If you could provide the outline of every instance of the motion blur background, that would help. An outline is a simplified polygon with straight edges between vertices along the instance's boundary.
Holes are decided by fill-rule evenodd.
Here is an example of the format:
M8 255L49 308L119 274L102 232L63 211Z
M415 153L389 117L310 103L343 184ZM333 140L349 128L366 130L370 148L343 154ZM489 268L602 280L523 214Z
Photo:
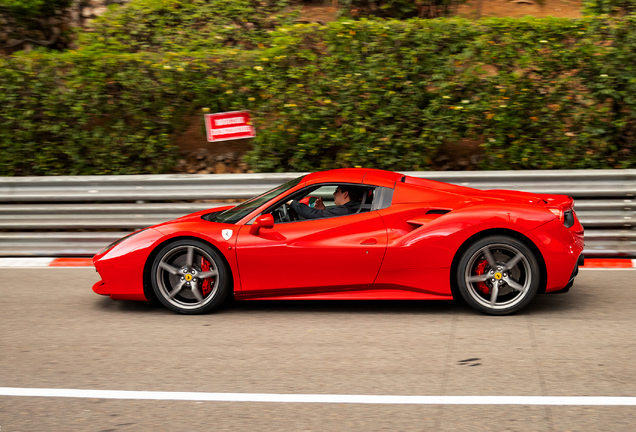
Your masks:
M243 200L303 172L355 166L388 169L480 188L505 188L573 195L586 233L587 255L636 258L636 25L636 0L327 0L0 0L0 257L90 256L103 246L133 230L201 209ZM232 304L211 315L184 317L147 303L115 302L92 293L90 288L99 278L92 268L0 268L0 387L279 394L624 397L623 402L589 405L588 398L573 405L394 405L202 402L0 396L0 430L426 430L596 430L633 431L636 388L633 270L583 269L570 293L563 296L540 296L522 313L506 317L479 316L458 302L277 302ZM252 139L207 144L202 114L249 109L257 135Z
M408 171L447 170L630 168L635 166L636 55L634 1L500 0L343 0L330 2L183 0L0 0L0 176L115 174L210 173L310 171L331 168L359 166ZM205 140L202 112L249 110L258 134L255 139L208 145Z
M516 188L527 191L572 194L577 200L581 219L599 255L631 256L636 253L633 168L636 164L636 17L632 0L575 1L571 0L345 0L324 2L233 0L0 0L0 202L0 253L6 256L29 254L89 255L121 234L219 202L238 202L273 185L275 177L223 178L218 174L289 173L358 166L404 171L480 171L476 177L449 174L450 180L477 187ZM206 143L203 114L249 110L256 138ZM211 178L110 178L119 175L197 174ZM531 176L492 177L491 170L538 171ZM563 170L603 170L550 176L548 171ZM163 186L162 192L149 193L150 183Z

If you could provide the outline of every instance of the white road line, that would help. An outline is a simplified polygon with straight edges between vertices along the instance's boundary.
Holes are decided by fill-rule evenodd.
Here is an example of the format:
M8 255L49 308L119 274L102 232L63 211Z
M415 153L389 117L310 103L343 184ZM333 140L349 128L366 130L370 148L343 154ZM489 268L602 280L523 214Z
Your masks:
M448 405L549 405L572 406L636 406L636 397L559 396L411 396L389 395L346 395L324 394L278 394L256 393L220 393L186 392L132 391L65 389L24 388L0 387L0 396L52 397L145 400L211 401L216 402L298 403L385 404Z

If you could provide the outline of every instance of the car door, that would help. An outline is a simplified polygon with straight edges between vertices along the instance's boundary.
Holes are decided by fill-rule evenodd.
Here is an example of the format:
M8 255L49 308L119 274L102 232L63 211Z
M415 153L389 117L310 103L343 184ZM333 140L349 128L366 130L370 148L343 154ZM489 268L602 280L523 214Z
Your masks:
M241 284L242 296L259 297L316 293L349 289L360 289L373 283L381 265L387 245L387 233L384 223L376 210L332 218L307 220L275 224L272 229L263 229L256 235L250 233L250 225L243 225L238 234L236 249Z

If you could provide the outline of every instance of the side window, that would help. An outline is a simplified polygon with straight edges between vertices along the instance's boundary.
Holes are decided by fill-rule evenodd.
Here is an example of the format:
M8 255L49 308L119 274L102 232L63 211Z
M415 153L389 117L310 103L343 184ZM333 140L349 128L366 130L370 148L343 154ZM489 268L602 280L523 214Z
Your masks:
M340 204L346 206L347 210L352 213L330 215L326 217L335 217L344 216L357 213L370 211L374 202L376 187L370 186L339 184L332 184L330 183L310 186L286 198L265 212L273 215L275 223L282 223L302 221L309 219L321 218L322 216L314 217L308 212L297 213L291 207L286 205L287 201L292 200L298 201L301 206L305 206L319 210L321 204L324 205L324 211L337 210L338 205L336 202L335 192L341 193L341 187L348 188L352 188L352 193L347 195L353 196L352 204Z
M331 208L335 206L334 197L334 192L337 186L331 185L324 185L305 194L296 199L301 203L313 208L320 197L326 208Z
M371 208L373 211L382 209L390 207L392 200L394 189L387 188L383 187L377 187L374 193L374 199Z

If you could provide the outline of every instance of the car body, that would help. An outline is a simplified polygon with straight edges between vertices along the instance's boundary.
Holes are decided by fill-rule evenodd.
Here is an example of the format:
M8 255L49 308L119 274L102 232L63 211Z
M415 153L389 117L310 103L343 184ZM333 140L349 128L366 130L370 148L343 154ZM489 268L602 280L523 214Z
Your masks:
M187 314L202 313L216 308L228 294L238 300L289 299L356 299L449 300L460 296L476 309L489 314L501 315L513 312L527 305L537 293L566 292L572 284L583 258L583 230L573 209L573 199L566 196L499 190L479 190L380 170L359 168L333 170L307 174L241 204L198 212L136 232L117 241L95 255L93 262L102 279L92 287L95 292L115 299L146 301L156 297L171 310ZM322 197L327 204L332 190L341 185L358 188L364 198L356 213L336 217L304 220L290 211L285 203L294 198L306 204Z

